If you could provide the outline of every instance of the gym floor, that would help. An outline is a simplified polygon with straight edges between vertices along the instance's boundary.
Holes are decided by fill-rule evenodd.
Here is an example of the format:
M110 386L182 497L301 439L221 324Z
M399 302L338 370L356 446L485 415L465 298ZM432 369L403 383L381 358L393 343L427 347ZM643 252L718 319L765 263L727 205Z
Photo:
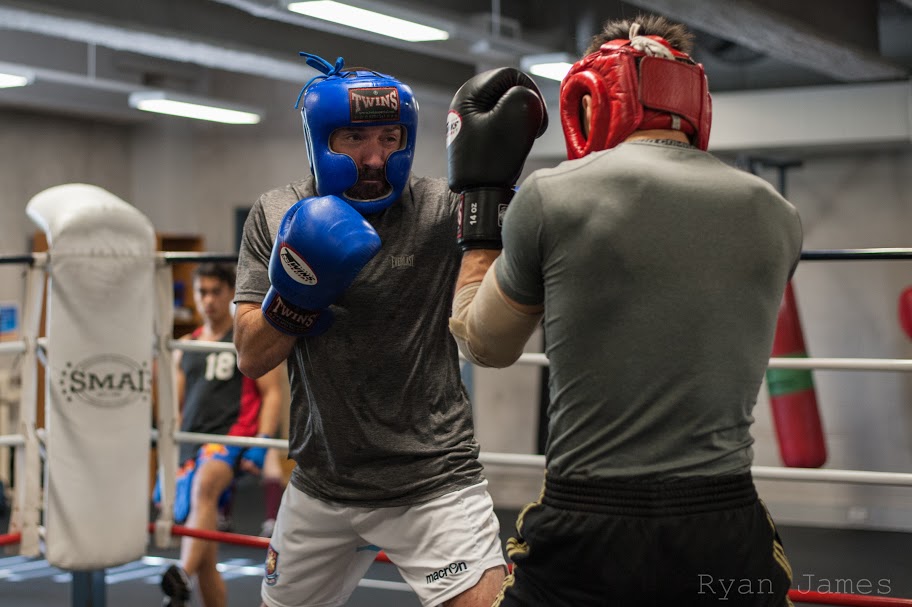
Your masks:
M903 598L912 597L912 534L896 532L780 526L780 533L793 568L793 586L800 589ZM86 596L76 594L71 574L49 566L43 559L27 559L0 552L0 607L95 607ZM136 607L161 605L161 595L158 585L160 573L178 558L178 548L158 550L151 548L142 560L106 570L105 607ZM263 550L225 545L220 548L220 559L225 567L223 573L228 585L228 607L251 607L257 604L262 570ZM420 603L404 585L394 566L376 562L348 603L349 607L420 607ZM234 532L257 535L262 519L261 494L254 478L240 484L235 504L232 523ZM517 511L498 511L504 540L512 533ZM0 518L0 530L7 530L7 520Z

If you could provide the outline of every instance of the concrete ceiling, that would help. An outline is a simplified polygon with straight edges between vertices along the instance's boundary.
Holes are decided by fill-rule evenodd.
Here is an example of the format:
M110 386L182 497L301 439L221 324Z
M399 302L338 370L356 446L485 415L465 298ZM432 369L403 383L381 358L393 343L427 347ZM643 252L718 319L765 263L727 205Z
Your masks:
M519 65L523 55L553 53L578 54L605 19L648 12L665 15L688 25L697 33L695 57L705 65L713 91L737 91L827 84L908 81L912 72L912 0L802 0L564 0L556 3L549 0L354 0L350 3L422 20L451 31L450 41L409 43L296 15L285 9L284 0L38 0L26 2L0 0L0 66L27 67L37 75L35 85L18 89L0 89L0 106L42 111L86 114L114 121L141 120L140 113L128 108L125 97L134 90L162 88L257 105L275 83L299 86L315 73L296 54L303 49L331 59L343 55L348 65L366 65L398 75L426 96L447 100L458 86L477 71L499 65ZM553 93L557 84L543 83Z

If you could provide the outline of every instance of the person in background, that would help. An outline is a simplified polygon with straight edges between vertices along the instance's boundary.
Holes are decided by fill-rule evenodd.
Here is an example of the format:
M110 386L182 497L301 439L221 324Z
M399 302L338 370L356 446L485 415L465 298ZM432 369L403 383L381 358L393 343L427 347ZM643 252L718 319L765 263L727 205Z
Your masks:
M261 475L261 483L263 491L264 518L259 533L261 537L271 537L274 529L276 519L281 501L287 482L287 476L284 463L288 460L288 449L271 448L267 450ZM282 370L283 406L277 438L288 439L289 409L290 398L286 364L279 365Z
M175 350L174 362L182 431L209 434L270 437L276 433L283 405L283 367L279 365L255 381L243 376L238 369L234 350L199 352ZM183 443L180 447L180 468L175 492L174 521L195 529L216 530L220 508L228 506L236 478L242 474L260 474L264 466L266 448L229 446L214 443L204 444ZM224 607L226 603L225 585L216 567L218 543L184 536L181 542L180 565L172 565L163 574L161 582L165 607L189 606L193 577L197 579L203 604L207 607ZM204 263L198 266L193 275L193 293L196 306L203 318L203 324L184 339L232 343L233 335L232 303L235 287L235 269L231 265Z

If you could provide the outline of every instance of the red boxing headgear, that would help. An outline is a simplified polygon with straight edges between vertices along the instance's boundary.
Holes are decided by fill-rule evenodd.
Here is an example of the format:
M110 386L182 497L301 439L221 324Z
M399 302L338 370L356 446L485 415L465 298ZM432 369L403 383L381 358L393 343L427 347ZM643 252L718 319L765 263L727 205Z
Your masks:
M703 67L684 53L672 49L666 40L657 36L636 36L637 23L631 29L631 40L618 39L603 44L599 50L584 57L573 66L560 85L560 115L569 159L580 158L592 152L613 148L637 130L654 129L675 129L688 134L694 146L702 150L707 150L711 123L711 99ZM591 119L588 138L584 136L581 121L581 99L586 94L591 95Z

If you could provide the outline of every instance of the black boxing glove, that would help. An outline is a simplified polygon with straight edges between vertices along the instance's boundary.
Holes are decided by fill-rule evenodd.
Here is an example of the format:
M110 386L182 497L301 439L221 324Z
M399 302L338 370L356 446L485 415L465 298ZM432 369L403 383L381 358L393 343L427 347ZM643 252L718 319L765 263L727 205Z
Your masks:
M483 72L468 80L454 95L447 118L447 151L449 188L460 196L458 243L463 249L502 249L501 228L503 215L513 195L513 189L534 141L547 127L547 109L543 98L532 78L515 68L505 67Z

